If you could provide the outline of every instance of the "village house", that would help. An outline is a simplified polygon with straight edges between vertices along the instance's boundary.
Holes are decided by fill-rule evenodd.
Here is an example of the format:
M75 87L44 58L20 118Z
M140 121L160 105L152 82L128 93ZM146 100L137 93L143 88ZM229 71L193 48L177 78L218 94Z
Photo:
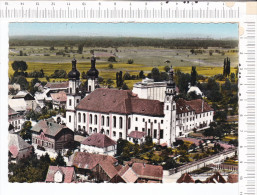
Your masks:
M187 173L183 173L185 174L182 174L180 178L178 179L176 183L195 183L195 181L191 176L191 175Z
M33 147L22 139L19 135L15 134L9 134L8 137L8 144L9 158L9 162L16 163L20 160L20 159L29 157L32 153L32 149Z
M110 181L112 183L162 183L163 177L163 170L162 166L146 164L144 163L129 163L123 167Z
M89 176L92 178L105 181L109 181L110 177L114 174L113 173L109 173L109 170L113 171L116 166L118 166L118 162L117 161L114 157L106 155L96 154L84 152L75 152L75 153L71 155L69 159L68 166L73 166L77 167L78 171L77 174L81 174L84 175ZM96 165L100 164L99 165L99 166Z
M53 109L65 108L67 99L66 92L64 91L60 91L57 93L51 93L50 95L52 99Z
M8 105L8 115L9 131L11 133L18 132L22 129L22 125L25 121L24 117L23 115L19 113L14 110Z
M34 97L27 91L19 91L16 95L12 96L12 99L17 100L17 99L20 100L22 99L23 100L26 102L26 110L34 110L37 106L37 104ZM10 103L9 103L10 105L12 104Z
M37 124L33 126L31 130L32 134L32 145L36 148L43 148L48 151L53 151L51 152L59 151L65 149L72 149L74 144L74 132L64 125L59 124L55 123L53 119L48 119L46 120L40 120Z
M86 138L81 144L81 151L86 152L92 153L109 155L113 156L116 154L117 148L117 143L107 136L103 134L99 133L95 133Z
M74 167L70 167L56 166L49 166L48 171L47 173L45 182L48 183L69 183L76 182L76 176Z

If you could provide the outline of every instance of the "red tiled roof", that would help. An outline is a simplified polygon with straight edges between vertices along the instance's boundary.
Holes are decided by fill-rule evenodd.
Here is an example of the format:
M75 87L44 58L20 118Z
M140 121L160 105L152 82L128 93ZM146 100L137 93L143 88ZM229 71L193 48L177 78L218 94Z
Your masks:
M63 183L71 183L73 181L73 177L75 172L74 167L70 167L54 166L49 166L49 168L47 173L46 180L44 181L49 182L54 182L54 177L55 173L59 170L62 174L63 172L63 176L64 178Z
M216 172L215 174L206 179L204 183L226 183L226 181L223 177L219 172Z
M238 174L229 174L228 177L227 182L230 183L238 183Z
M76 108L79 110L84 110L96 112L107 113L113 112L111 113L129 114L134 113L147 115L158 116L163 116L163 105L160 101L154 100L140 99L134 94L129 90L124 90L108 89L101 88L97 89L80 101L79 105Z
M82 169L89 169L89 170L93 169L96 165L102 161L106 160L113 164L118 161L114 158L115 157L105 155L97 154L82 152L75 152L71 157L69 164L71 164L71 166L75 166Z
M113 140L107 136L103 134L99 133L95 133L85 139L81 144L90 146L94 146L100 148L107 148L105 147L116 145L117 143Z
M177 114L185 113L193 111L192 107L188 105L186 101L185 100L180 98L180 100L179 98L176 102L176 108Z
M143 132L135 131L131 131L128 136L129 137L136 138L134 139L139 139L143 137L144 137L145 133Z
M65 102L67 101L67 96L65 92L63 91L58 92L60 93L52 93L50 94L52 98L54 101Z
M108 160L103 160L105 161L100 161L99 164L109 177L111 179L116 175L118 171L117 170L114 166L113 163Z
M141 163L133 163L132 168L134 172L139 176L137 177L143 178L157 180L162 180L163 174L163 170L162 166L153 165Z
M54 89L59 88L68 88L69 86L69 82L67 81L65 82L57 82L53 83L49 82L43 87L48 88L56 88Z
M137 175L129 165L125 165L118 173L119 176L127 183L135 183L138 178L138 176Z
M195 183L194 179L187 173L182 174L181 176L177 181L177 183Z
M194 112L197 114L204 112L214 111L212 110L214 109L209 106L211 105L208 105L208 103L201 99L195 99L197 100L186 101L187 104L191 107L193 107L191 108L196 111Z
M23 140L19 135L15 134L9 134L8 137L8 147L9 151L15 159L17 157L20 151L23 151L23 153L26 149L29 153L32 148L32 146Z

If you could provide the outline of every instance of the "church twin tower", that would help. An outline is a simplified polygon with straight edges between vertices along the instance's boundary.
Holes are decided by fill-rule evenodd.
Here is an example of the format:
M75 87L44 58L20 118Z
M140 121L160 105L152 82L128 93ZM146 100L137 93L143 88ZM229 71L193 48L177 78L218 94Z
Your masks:
M80 78L80 72L77 70L76 65L76 59L72 59L72 69L68 74L69 82L69 86L67 95L66 112L66 123L69 128L73 130L77 129L76 128L76 107L79 103L81 99L81 93L79 89L81 83ZM98 77L99 73L97 69L95 68L96 58L93 56L91 59L91 67L89 71L87 73L87 88L86 93L88 94L93 91L98 87L99 87L98 82Z

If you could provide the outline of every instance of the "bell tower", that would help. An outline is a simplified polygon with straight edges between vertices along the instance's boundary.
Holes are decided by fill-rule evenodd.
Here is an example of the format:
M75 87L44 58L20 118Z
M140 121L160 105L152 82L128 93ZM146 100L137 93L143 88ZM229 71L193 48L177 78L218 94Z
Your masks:
M71 130L75 131L76 129L76 107L80 101L81 99L81 95L79 91L80 81L80 72L77 70L76 65L76 59L73 59L72 62L72 69L68 74L69 82L69 86L67 95L66 110L66 124Z
M176 103L174 99L174 97L176 94L174 78L174 71L172 67L172 65L169 71L169 80L167 83L167 85L165 93L164 107L165 123L165 129L164 131L166 139L165 142L170 146L175 142L176 122Z
M96 62L96 59L93 55L91 58L91 67L89 71L87 72L88 84L87 92L90 93L95 90L95 89L99 87L98 82L98 77L99 73L95 66Z

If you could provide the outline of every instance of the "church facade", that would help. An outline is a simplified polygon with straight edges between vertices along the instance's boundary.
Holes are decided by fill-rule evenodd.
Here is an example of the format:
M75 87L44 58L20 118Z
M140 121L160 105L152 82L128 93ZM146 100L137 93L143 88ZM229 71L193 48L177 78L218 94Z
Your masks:
M173 97L176 95L175 84L173 77L174 72L172 67L169 72L169 80L166 85L164 97L163 101L139 98L138 95L129 90L121 90L115 89L99 88L98 81L98 75L99 73L95 67L96 60L93 56L91 59L91 69L87 72L88 80L88 84L87 88L88 94L82 99L79 91L80 79L80 74L76 67L76 60L72 60L72 69L69 73L69 89L67 94L66 117L66 124L71 130L85 131L90 135L96 133L102 133L117 141L119 138L128 139L128 136L136 132L141 132L141 135L145 137L150 135L155 143L171 146L177 136L182 136L182 133L175 132L178 130L184 131L180 124L184 121L177 112L177 104Z

